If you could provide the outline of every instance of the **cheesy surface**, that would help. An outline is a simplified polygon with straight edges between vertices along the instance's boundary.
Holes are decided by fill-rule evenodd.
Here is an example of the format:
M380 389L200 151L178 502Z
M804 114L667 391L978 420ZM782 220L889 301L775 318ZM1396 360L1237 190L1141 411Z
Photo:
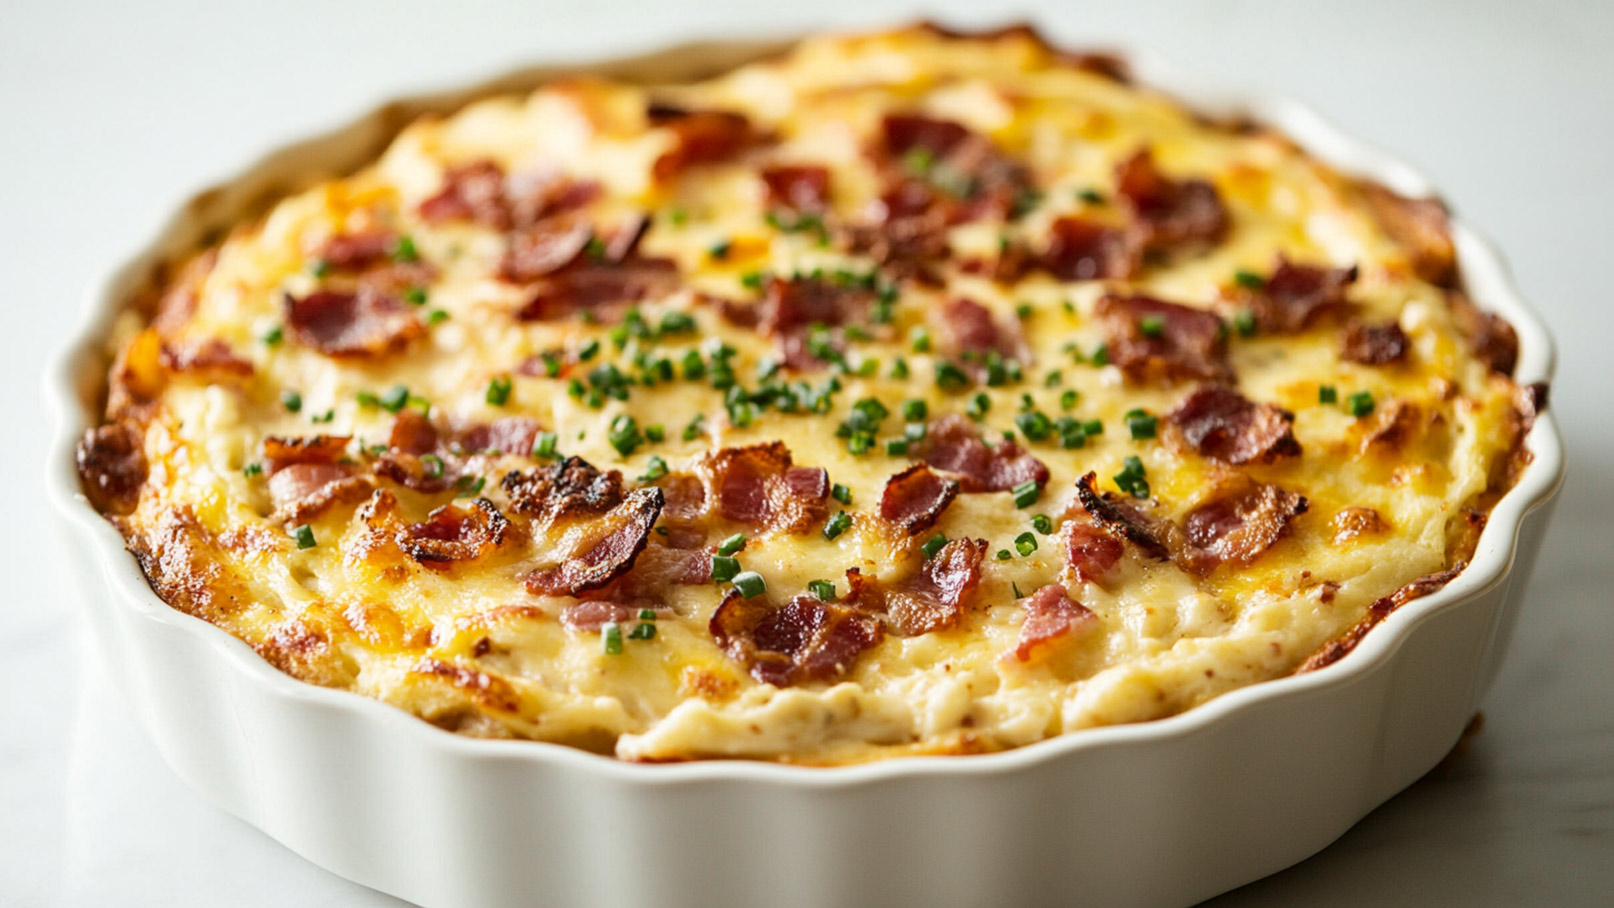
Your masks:
M79 448L87 494L123 532L159 596L239 637L296 678L377 698L460 733L555 741L635 761L738 757L826 764L1011 748L1087 727L1160 718L1322 658L1420 577L1450 577L1507 480L1525 420L1505 355L1511 331L1461 298L1439 209L1344 177L1262 128L1210 123L1088 59L1057 53L1023 32L972 38L915 30L807 40L788 53L694 84L645 86L576 79L410 124L372 166L287 197L170 276L155 307L132 306L115 334L106 418Z

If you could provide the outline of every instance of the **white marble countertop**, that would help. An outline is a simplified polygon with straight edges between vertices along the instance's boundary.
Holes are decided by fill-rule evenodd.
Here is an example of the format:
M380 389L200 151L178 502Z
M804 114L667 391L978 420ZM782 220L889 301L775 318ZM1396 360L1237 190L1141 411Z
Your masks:
M0 459L23 491L22 515L0 524L11 596L0 635L0 905L401 905L315 868L191 792L172 775L79 639L62 559L41 528L50 522L37 482L46 444L35 389L42 360L74 321L85 279L154 226L169 205L207 177L223 175L269 144L356 113L396 90L462 81L523 62L603 56L709 34L754 35L914 18L913 8L871 0L818 0L783 10L747 2L580 4L283 1L256 5L10 0L0 11L0 252L5 284L5 423L15 430ZM1571 472L1510 657L1485 708L1486 726L1463 756L1381 808L1323 853L1296 867L1210 902L1218 908L1302 905L1614 906L1614 417L1613 300L1593 276L1608 265L1614 240L1614 4L1599 0L1536 3L1374 0L1332 5L1276 2L929 4L931 14L961 23L1003 21L1031 10L1055 37L1075 42L1135 44L1231 86L1279 87L1330 115L1348 131L1394 150L1429 171L1464 215L1502 244L1524 289L1558 332L1562 363L1552 402L1567 430Z

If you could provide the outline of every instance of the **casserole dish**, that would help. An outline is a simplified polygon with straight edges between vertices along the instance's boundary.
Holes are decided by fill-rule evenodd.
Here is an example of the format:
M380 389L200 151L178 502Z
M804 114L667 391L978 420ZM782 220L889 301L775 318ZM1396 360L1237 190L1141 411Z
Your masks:
M1525 442L1535 459L1496 511L1470 567L1446 592L1395 613L1343 665L1280 683L1287 693L1223 698L1178 720L1092 733L960 765L907 760L859 771L771 774L759 767L605 768L586 756L475 742L440 742L426 728L348 714L359 707L314 689L290 692L251 674L268 669L238 645L216 664L208 663L217 641L168 620L162 643L126 609L107 614L116 670L130 678L143 713L155 727L172 729L170 759L202 789L340 873L428 903L667 901L940 902L1039 901L1074 892L1099 903L1154 904L1201 897L1275 867L1272 852L1294 859L1297 838L1319 845L1428 765L1452 741L1501 654L1513 556L1534 552L1530 537L1515 551L1513 535L1544 520L1542 508L1561 470L1548 417ZM197 233L238 220L257 200L316 168L347 170L389 134L385 115L325 140L288 150L222 191L204 195L167 233L158 261L193 245ZM1544 381L1550 365L1544 334L1520 309L1479 241L1459 225L1454 231L1471 294L1520 325L1520 382ZM1415 175L1351 145L1290 106L1254 103L1243 112L1278 127L1339 167L1368 174L1409 195L1428 192ZM126 556L97 544L115 588L157 610ZM227 729L240 735L221 764L187 751ZM82 407L93 398L92 364L81 348L70 360ZM104 288L108 299L121 299L142 275L137 261ZM700 847L667 849L686 825L700 829ZM1172 873L1123 856L1170 852ZM1259 723L1282 714L1281 747ZM1235 111L1190 95L1192 106L1225 116ZM1171 90L1170 79L1145 66L1142 81ZM680 77L674 55L653 71L661 78ZM408 104L389 109L394 120L412 118ZM1049 798L1072 806L1050 817ZM65 406L64 430L80 427ZM238 677L225 666L256 666ZM1439 679L1413 677L1434 666Z

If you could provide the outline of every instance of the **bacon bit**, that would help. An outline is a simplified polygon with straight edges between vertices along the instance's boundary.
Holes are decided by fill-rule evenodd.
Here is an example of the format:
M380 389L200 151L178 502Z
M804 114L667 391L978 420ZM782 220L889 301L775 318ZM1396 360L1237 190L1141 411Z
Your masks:
M1445 205L1436 198L1415 199L1400 195L1377 183L1363 182L1361 186L1376 221L1409 255L1414 272L1423 279L1442 287L1454 286L1456 277L1456 251L1451 238L1448 214Z
M739 113L724 111L687 111L668 105L656 104L648 110L651 125L668 129L673 135L674 145L659 157L653 166L652 173L657 181L667 181L691 166L719 162L733 157L759 141L760 137L747 117Z
M1458 328L1468 340L1476 356L1493 371L1505 376L1511 375L1516 365L1518 356L1518 341L1516 332L1506 320L1497 314L1480 310L1466 294L1456 290L1448 291L1447 298Z
M533 518L535 523L549 524L566 517L602 515L617 507L624 499L621 472L613 470L603 473L582 458L571 456L558 463L526 472L511 471L502 478L501 487L510 500L513 511ZM656 495L657 501L664 501L658 488Z
M1078 582L1096 582L1117 564L1124 551L1121 542L1096 527L1083 522L1071 521L1066 529L1067 565L1071 576Z
M1169 423L1176 431L1169 437L1204 456L1235 465L1250 463L1270 463L1282 457L1300 456L1302 448L1292 433L1293 413L1269 403L1253 403L1233 388L1222 384L1199 387L1167 416Z
M1096 473L1089 472L1077 480L1078 497L1083 507L1102 529L1114 536L1133 543L1148 556L1161 560L1167 559L1171 553L1160 537L1161 528L1130 505L1108 492L1100 493L1094 489Z
M1379 366L1400 362L1406 358L1410 345L1408 337L1396 321L1390 321L1382 324L1355 323L1347 327L1342 335L1342 355L1345 359L1367 365Z
M444 173L442 189L419 205L418 212L428 222L470 220L499 231L530 226L545 216L582 207L598 196L599 188L596 183L574 181L559 171L548 169L525 171L507 177L498 162L484 159L450 167Z
M329 237L316 253L316 257L334 269L347 270L361 270L370 265L385 261L389 258L390 251L398 240L398 235L390 231L366 231L355 234L340 234Z
M1039 589L1024 601L1026 617L1022 625L1014 655L1020 662L1030 662L1034 653L1047 653L1056 641L1077 639L1097 629L1097 616L1090 610L1070 597L1066 589L1060 584L1050 584Z
M916 456L925 463L937 469L957 474L961 490L968 493L1008 491L1027 481L1034 481L1040 486L1047 482L1050 474L1045 465L1014 442L1006 441L994 447L985 445L973 423L959 414L949 414L929 424L925 438L916 446Z
M559 270L575 261L587 246L594 233L592 226L586 219L574 213L561 215L542 220L514 232L510 235L508 247L499 265L499 277L503 280L516 283L528 283Z
M850 587L846 602L863 612L884 613L892 632L900 636L909 637L954 627L962 620L965 602L979 585L980 569L987 547L985 540L964 538L949 541L934 556L923 561L917 573L899 582L888 584L874 578L865 578L859 569L851 568L845 573Z
M1330 521L1330 526L1334 532L1333 540L1336 545L1344 545L1364 536L1377 535L1386 529L1385 523L1379 512L1372 508L1352 506L1338 511Z
M698 477L685 474L669 474L656 483L663 489L666 501L664 512L668 517L683 520L695 519L702 515L706 508L707 495L705 485Z
M263 447L266 470L271 476L288 466L296 464L336 464L344 455L352 436L318 435L312 437L286 438L272 436L264 438Z
M931 528L960 491L960 483L936 473L924 464L915 464L888 479L883 491L880 504L880 515L882 519L901 529L910 537Z
M1226 484L1214 498L1189 512L1184 519L1184 543L1177 555L1178 564L1191 573L1204 576L1223 563L1247 567L1284 534L1293 518L1307 510L1308 502L1303 496L1240 476Z
M582 591L602 587L631 569L637 557L646 546L650 532L661 511L664 499L659 488L638 488L626 494L619 505L604 514L571 527L547 549L546 560L559 561L556 566L532 571L523 579L527 589L535 594L574 595Z
M1223 241L1230 228L1230 216L1214 186L1203 179L1172 180L1157 170L1151 150L1145 149L1119 165L1117 171L1117 191L1140 221L1145 252L1163 253L1212 245Z
M372 357L395 351L424 334L424 329L408 306L392 297L361 288L357 293L318 290L300 299L286 296L286 321L294 336L302 343L330 357Z
M826 517L830 487L825 469L794 466L789 448L781 440L742 447L728 447L702 455L695 465L696 472L704 484L708 498L716 503L719 513L728 520L791 533L804 533Z
M673 291L678 287L678 270L671 260L633 256L617 262L576 259L571 264L537 279L533 294L518 312L517 317L524 321L544 321L565 317L579 311L590 311L606 320L614 320L618 310L634 302Z
M216 378L231 376L251 376L255 370L251 363L234 355L230 347L219 338L210 338L202 341L194 341L177 345L166 343L161 346L160 361L164 368L176 373L197 373Z
M425 522L412 524L400 531L397 538L400 548L415 561L423 563L450 563L476 560L503 544L510 527L509 522L492 502L484 498L475 498L468 510L452 505L443 505L430 512Z
M1127 278L1138 268L1139 251L1131 235L1124 231L1087 219L1071 216L1064 216L1052 221L1048 246L1038 263L1058 280L1071 281Z
M392 450L418 456L434 452L438 447L439 436L437 430L426 416L412 409L400 410L389 433L389 446Z
M959 297L949 301L938 313L943 327L951 337L954 348L959 351L980 354L995 352L1008 359L1024 359L1026 355L1025 342L1017 323L1006 325L994 318L990 310L970 299Z
M648 544L635 560L631 568L607 585L585 593L588 598L623 604L635 608L665 608L667 594L671 586L700 586L711 582L712 558L716 550L712 547L682 549L660 544Z
M1125 371L1128 377L1139 382L1193 378L1212 381L1232 381L1233 369L1226 360L1227 333L1222 321L1209 312L1144 296L1120 296L1111 294L1103 297L1097 303L1095 314L1107 332L1110 360ZM1157 320L1159 331L1152 336L1141 327L1146 319Z
M367 476L358 475L354 465L298 461L270 474L267 485L275 511L269 516L272 522L303 522L339 502L358 501L370 493L373 484Z
M1030 173L1025 167L1009 158L988 139L955 122L915 115L895 114L886 116L882 123L882 135L887 156L899 160L915 152L923 152L930 160L929 173L944 176L957 185L936 192L933 184L904 177L901 192L908 196L903 206L912 212L922 196L930 196L924 207L940 208L944 222L950 224L980 218L1007 218L1014 209L1017 200L1032 188Z
M734 661L746 666L750 674L759 682L785 687L800 683L831 680L845 675L862 652L879 644L885 635L881 621L841 606L823 603L809 595L798 595L780 608L771 608L759 598L746 599L736 590L729 590L709 621L709 629L717 643Z
M138 426L130 421L121 421L88 429L75 447L77 469L86 495L99 512L126 515L134 510L148 474L148 467L143 451L143 436Z
M1327 269L1308 265L1296 265L1280 254L1276 268L1260 289L1243 295L1257 327L1264 332L1275 334L1293 333L1304 329L1320 314L1343 310L1348 304L1344 290L1358 278L1358 268Z
M497 452L527 457L532 450L541 426L536 420L524 417L501 417L488 424L476 423L462 428L457 434L457 440L462 449L471 453Z
M829 172L826 167L814 165L779 165L763 170L761 176L767 188L769 204L805 213L823 213L828 209L829 197Z
M634 608L605 601L589 600L565 608L560 615L560 621L567 629L576 632L599 633L606 624L614 622L620 624L629 622L637 612Z
M821 368L825 364L808 348L808 339L814 325L829 329L829 345L838 351L844 349L845 339L841 327L848 324L866 322L875 298L870 290L838 284L823 279L807 277L774 278L768 281L762 298L755 306L720 302L720 311L726 320L743 327L756 327L763 333L776 339L781 359L785 366L795 369Z

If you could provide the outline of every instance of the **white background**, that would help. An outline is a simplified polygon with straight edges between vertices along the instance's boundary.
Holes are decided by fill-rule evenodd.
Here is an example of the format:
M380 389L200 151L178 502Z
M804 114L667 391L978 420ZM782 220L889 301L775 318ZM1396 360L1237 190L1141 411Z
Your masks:
M42 364L76 319L87 279L153 229L174 202L285 138L338 122L399 91L473 80L519 64L614 55L694 37L779 35L820 27L901 22L917 9L869 0L812 0L772 9L768 3L567 3L331 2L5 2L0 5L0 297L4 419L0 463L18 502L0 524L0 552L9 591L0 616L0 905L401 905L320 871L195 795L172 776L82 644L39 484L46 439L37 386ZM1310 103L1355 135L1394 150L1431 174L1463 215L1502 244L1526 293L1558 333L1561 365L1552 400L1568 436L1570 476L1509 661L1486 707L1487 726L1463 759L1383 807L1332 847L1301 866L1214 901L1218 907L1284 905L1614 906L1614 339L1614 32L1614 2L1279 2L1111 0L1105 3L935 4L927 10L958 25L1033 16L1055 37L1073 43L1131 43L1231 87L1276 88Z

